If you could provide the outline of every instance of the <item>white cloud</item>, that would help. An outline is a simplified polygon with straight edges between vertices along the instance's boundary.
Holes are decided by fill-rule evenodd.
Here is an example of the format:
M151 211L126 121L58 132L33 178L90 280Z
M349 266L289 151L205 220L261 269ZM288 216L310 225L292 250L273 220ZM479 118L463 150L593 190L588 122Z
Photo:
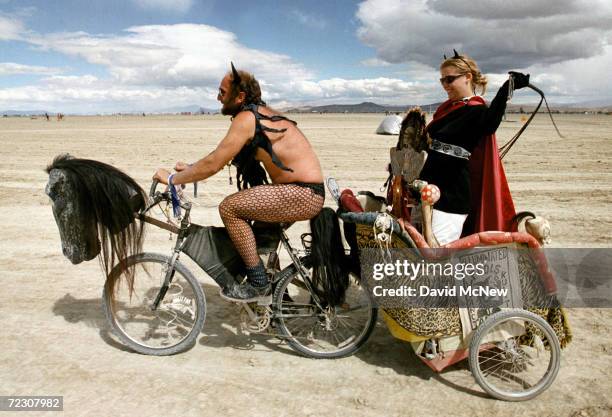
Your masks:
M0 108L23 109L44 108L50 111L58 111L79 113L84 112L110 112L139 110L146 111L154 111L163 108L201 103L203 97L211 97L215 92L209 88L188 88L182 87L170 89L159 87L145 87L118 85L108 80L102 80L90 75L85 76L55 76L45 79L38 85L33 85L0 89Z
M376 55L370 62L383 62L406 65L409 70L403 74L409 79L431 84L430 98L444 99L443 94L435 81L438 67L444 54L451 55L454 48L473 57L490 80L490 97L507 77L507 70L520 70L532 74L532 82L542 88L552 102L577 102L598 99L612 101L612 86L602 74L606 74L612 64L612 3L605 0L520 0L510 2L499 0L473 0L466 2L447 0L367 0L360 4L357 15L359 21L358 36L365 43L375 49ZM525 89L515 95L515 101L535 101L536 96Z
M175 87L124 85L90 75L82 76L60 76L56 75L44 79L37 85L0 89L0 109L6 108L19 109L44 108L51 111L82 112L85 108L103 112L136 110L153 111L164 108L197 104L210 108L218 108L220 104L216 100L216 86L188 87ZM382 78L350 80L339 78L317 81L302 80L289 83L282 83L262 86L264 99L273 105L286 107L294 103L357 102L368 100L384 103L404 104L408 102L421 102L419 98L424 99L429 89L426 85L407 82L399 79Z
M276 83L272 85L262 85L263 99L274 103L283 102L309 103L324 102L343 102L378 101L382 103L404 103L425 100L432 88L425 83L417 82L408 82L400 79L380 77L376 78L355 79L335 78L319 80L296 80L289 83Z
M136 4L141 7L145 9L153 9L165 11L174 11L178 13L185 13L191 8L193 4L193 0L131 0Z
M99 108L113 104L122 108L133 106L147 111L163 103L165 107L172 105L199 104L209 107L217 107L216 92L220 79L229 69L229 61L234 61L238 68L253 72L259 80L265 95L272 97L285 96L293 97L301 91L312 93L308 84L313 82L313 73L287 55L246 47L239 42L234 34L208 25L186 24L171 25L156 25L132 27L117 35L94 35L82 32L40 34L29 33L22 39L39 50L55 52L72 57L79 57L92 64L104 67L111 76L103 80L92 76L57 75L41 81L39 85L4 89L0 95L0 108L21 103L25 106L28 99L30 108L40 103L60 106L62 111L72 111L78 107L77 100L94 105L97 99ZM295 85L299 92L292 90Z
M19 40L24 29L23 23L18 19L8 15L3 15L0 11L0 41L15 40Z
M54 74L62 72L62 70L58 68L51 67L39 66L27 65L9 62L0 63L0 76L6 75L27 74Z
M352 97L359 98L363 97L378 98L404 96L422 93L417 85L398 79L382 78L369 79L349 80L338 78L323 80L318 83L321 87L324 97L328 98L343 97Z
M125 34L114 36L96 36L81 32L31 36L27 40L45 50L52 50L68 55L80 56L90 63L105 66L117 82L135 85L153 85L170 87L185 86L199 86L218 82L222 75L229 70L229 61L233 60L237 66L255 72L261 80L271 79L278 81L309 78L312 74L300 64L285 55L249 48L239 43L234 34L209 25L185 24L157 25L132 27L125 30Z
M514 19L521 19L556 16L566 14L574 14L580 11L581 7L589 5L573 0L556 0L552 2L549 0L515 0L511 1L501 0L472 0L468 2L461 2L449 0L428 0L426 3L429 8L437 13L460 17L468 17L480 19L497 19L501 20Z
M389 62L382 60L378 58L370 58L361 61L360 64L367 67L383 67L392 65Z
M441 62L443 53L450 54L454 48L475 58L485 72L499 72L518 67L526 67L536 64L553 64L573 59L586 58L601 55L612 34L612 7L607 0L523 0L510 2L477 0L466 2L447 0L368 0L359 5L357 16L361 24L357 34L362 41L376 50L377 58L392 63L400 63L414 61L435 67Z
M392 63L402 63L391 67L387 77L354 79L335 77L322 80L316 78L315 73L290 56L245 46L234 34L209 25L189 24L133 26L118 34L92 34L81 32L39 34L26 30L19 21L0 14L0 39L18 39L39 50L55 52L70 57L78 57L93 65L104 67L109 76L73 75L59 69L12 63L0 64L0 74L29 73L50 75L34 85L0 89L0 108L44 108L50 111L81 112L144 110L151 111L161 108L198 104L210 108L218 108L216 92L219 81L229 69L229 60L234 61L238 68L253 72L262 86L264 100L272 104L350 102L371 101L390 104L422 104L443 100L445 95L439 84L436 67L444 50L448 53L455 47L463 52L477 51L475 56L490 79L492 94L507 77L505 70L517 69L532 73L532 80L557 101L585 100L589 96L612 96L607 82L601 78L612 65L612 49L601 36L608 30L597 25L612 13L606 9L597 15L586 13L579 15L594 25L571 23L571 15L549 13L548 17L541 16L545 9L543 0L536 0L528 5L532 17L523 22L513 18L503 19L497 15L513 16L509 7L486 11L471 6L458 9L449 2L437 0L411 2L412 7L398 0L381 3L373 0L360 5L358 14L361 24L359 37L377 49L377 57L362 61L364 66L388 66ZM581 39L598 39L600 43L583 51L566 51L562 46L572 45L572 36ZM558 23L565 22L564 28L539 38L538 33L551 29L548 23L529 36L529 29L548 19ZM530 42L522 43L509 36L506 29L521 32L524 24L527 29L521 36ZM515 100L535 101L533 96L518 92ZM501 36L493 30L494 24L500 26ZM586 57L568 61L572 56L581 54ZM562 0L569 6L579 4L570 0ZM555 42L561 42L557 49L553 48ZM543 53L544 59L535 59Z
M289 16L303 25L314 29L321 30L325 29L328 24L327 20L320 16L305 12L300 10L295 9L291 11Z
M537 64L527 69L532 75L532 82L540 87L558 102L585 102L601 100L612 102L612 89L607 74L612 66L612 44L604 47L604 52L599 56L580 59L548 66Z

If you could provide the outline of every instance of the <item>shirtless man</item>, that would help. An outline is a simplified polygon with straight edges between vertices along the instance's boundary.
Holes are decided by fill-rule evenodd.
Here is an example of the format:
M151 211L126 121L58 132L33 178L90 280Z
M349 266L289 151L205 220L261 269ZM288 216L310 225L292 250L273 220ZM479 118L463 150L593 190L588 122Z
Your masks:
M257 253L255 237L248 221L254 220L273 223L301 221L313 218L321 211L324 201L323 174L317 157L309 142L294 122L271 109L262 101L260 87L253 75L243 71L237 71L232 64L232 70L221 81L217 98L222 104L222 114L232 117L231 125L226 135L213 151L195 163L188 165L182 162L177 162L174 175L164 169L158 169L153 178L165 184L169 182L176 185L203 180L219 172L230 162L237 167L238 191L226 197L219 206L220 215L236 248L244 261L247 272L247 283L240 286L223 288L222 294L225 298L235 301L251 301L270 294L270 284L262 262ZM266 171L272 181L268 185Z

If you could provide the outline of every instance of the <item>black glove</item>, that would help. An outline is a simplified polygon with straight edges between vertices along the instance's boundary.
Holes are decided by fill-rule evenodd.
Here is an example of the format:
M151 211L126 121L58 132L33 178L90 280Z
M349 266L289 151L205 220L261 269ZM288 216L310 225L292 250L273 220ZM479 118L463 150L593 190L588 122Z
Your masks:
M514 89L517 90L528 86L529 82L530 75L521 73L520 72L510 71L509 73L512 78L513 78L514 84Z

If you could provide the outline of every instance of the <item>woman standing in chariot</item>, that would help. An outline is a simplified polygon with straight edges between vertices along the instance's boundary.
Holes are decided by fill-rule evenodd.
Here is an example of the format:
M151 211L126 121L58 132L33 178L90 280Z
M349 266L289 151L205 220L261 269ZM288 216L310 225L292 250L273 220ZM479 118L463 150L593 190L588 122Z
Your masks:
M236 70L232 63L232 70L221 81L217 98L222 104L222 114L232 116L231 125L225 137L212 152L192 165L178 162L172 175L166 169L158 169L153 178L165 184L178 185L206 179L217 173L231 162L237 167L238 192L227 196L219 206L219 212L231 239L245 263L248 281L245 285L224 288L222 294L225 298L235 301L252 301L270 293L270 284L262 262L257 253L255 237L249 221L259 221L273 223L302 221L314 218L321 212L325 198L322 172L319 161L309 142L294 122L268 107L262 99L259 83L251 73ZM266 173L270 176L272 184L268 184ZM317 230L313 230L315 240Z
M506 103L513 90L526 87L529 83L529 75L510 71L510 79L503 84L488 108L481 96L475 95L478 90L483 96L486 91L487 79L480 71L475 61L466 55L460 55L455 51L454 56L444 60L440 66L440 81L449 98L436 111L432 120L427 127L427 131L432 140L427 160L420 175L421 179L438 186L442 194L433 211L432 222L433 232L441 246L455 240L463 235L490 230L512 230L512 219L516 213L499 156L494 133L500 124L506 108Z

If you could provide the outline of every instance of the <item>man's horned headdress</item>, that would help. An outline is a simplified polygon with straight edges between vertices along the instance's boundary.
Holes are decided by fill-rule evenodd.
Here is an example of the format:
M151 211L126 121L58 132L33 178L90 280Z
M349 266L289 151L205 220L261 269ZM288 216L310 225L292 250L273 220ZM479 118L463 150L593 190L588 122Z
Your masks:
M241 80L241 78L233 63L234 62L231 62L232 78L232 84L234 84L236 86L240 86Z

